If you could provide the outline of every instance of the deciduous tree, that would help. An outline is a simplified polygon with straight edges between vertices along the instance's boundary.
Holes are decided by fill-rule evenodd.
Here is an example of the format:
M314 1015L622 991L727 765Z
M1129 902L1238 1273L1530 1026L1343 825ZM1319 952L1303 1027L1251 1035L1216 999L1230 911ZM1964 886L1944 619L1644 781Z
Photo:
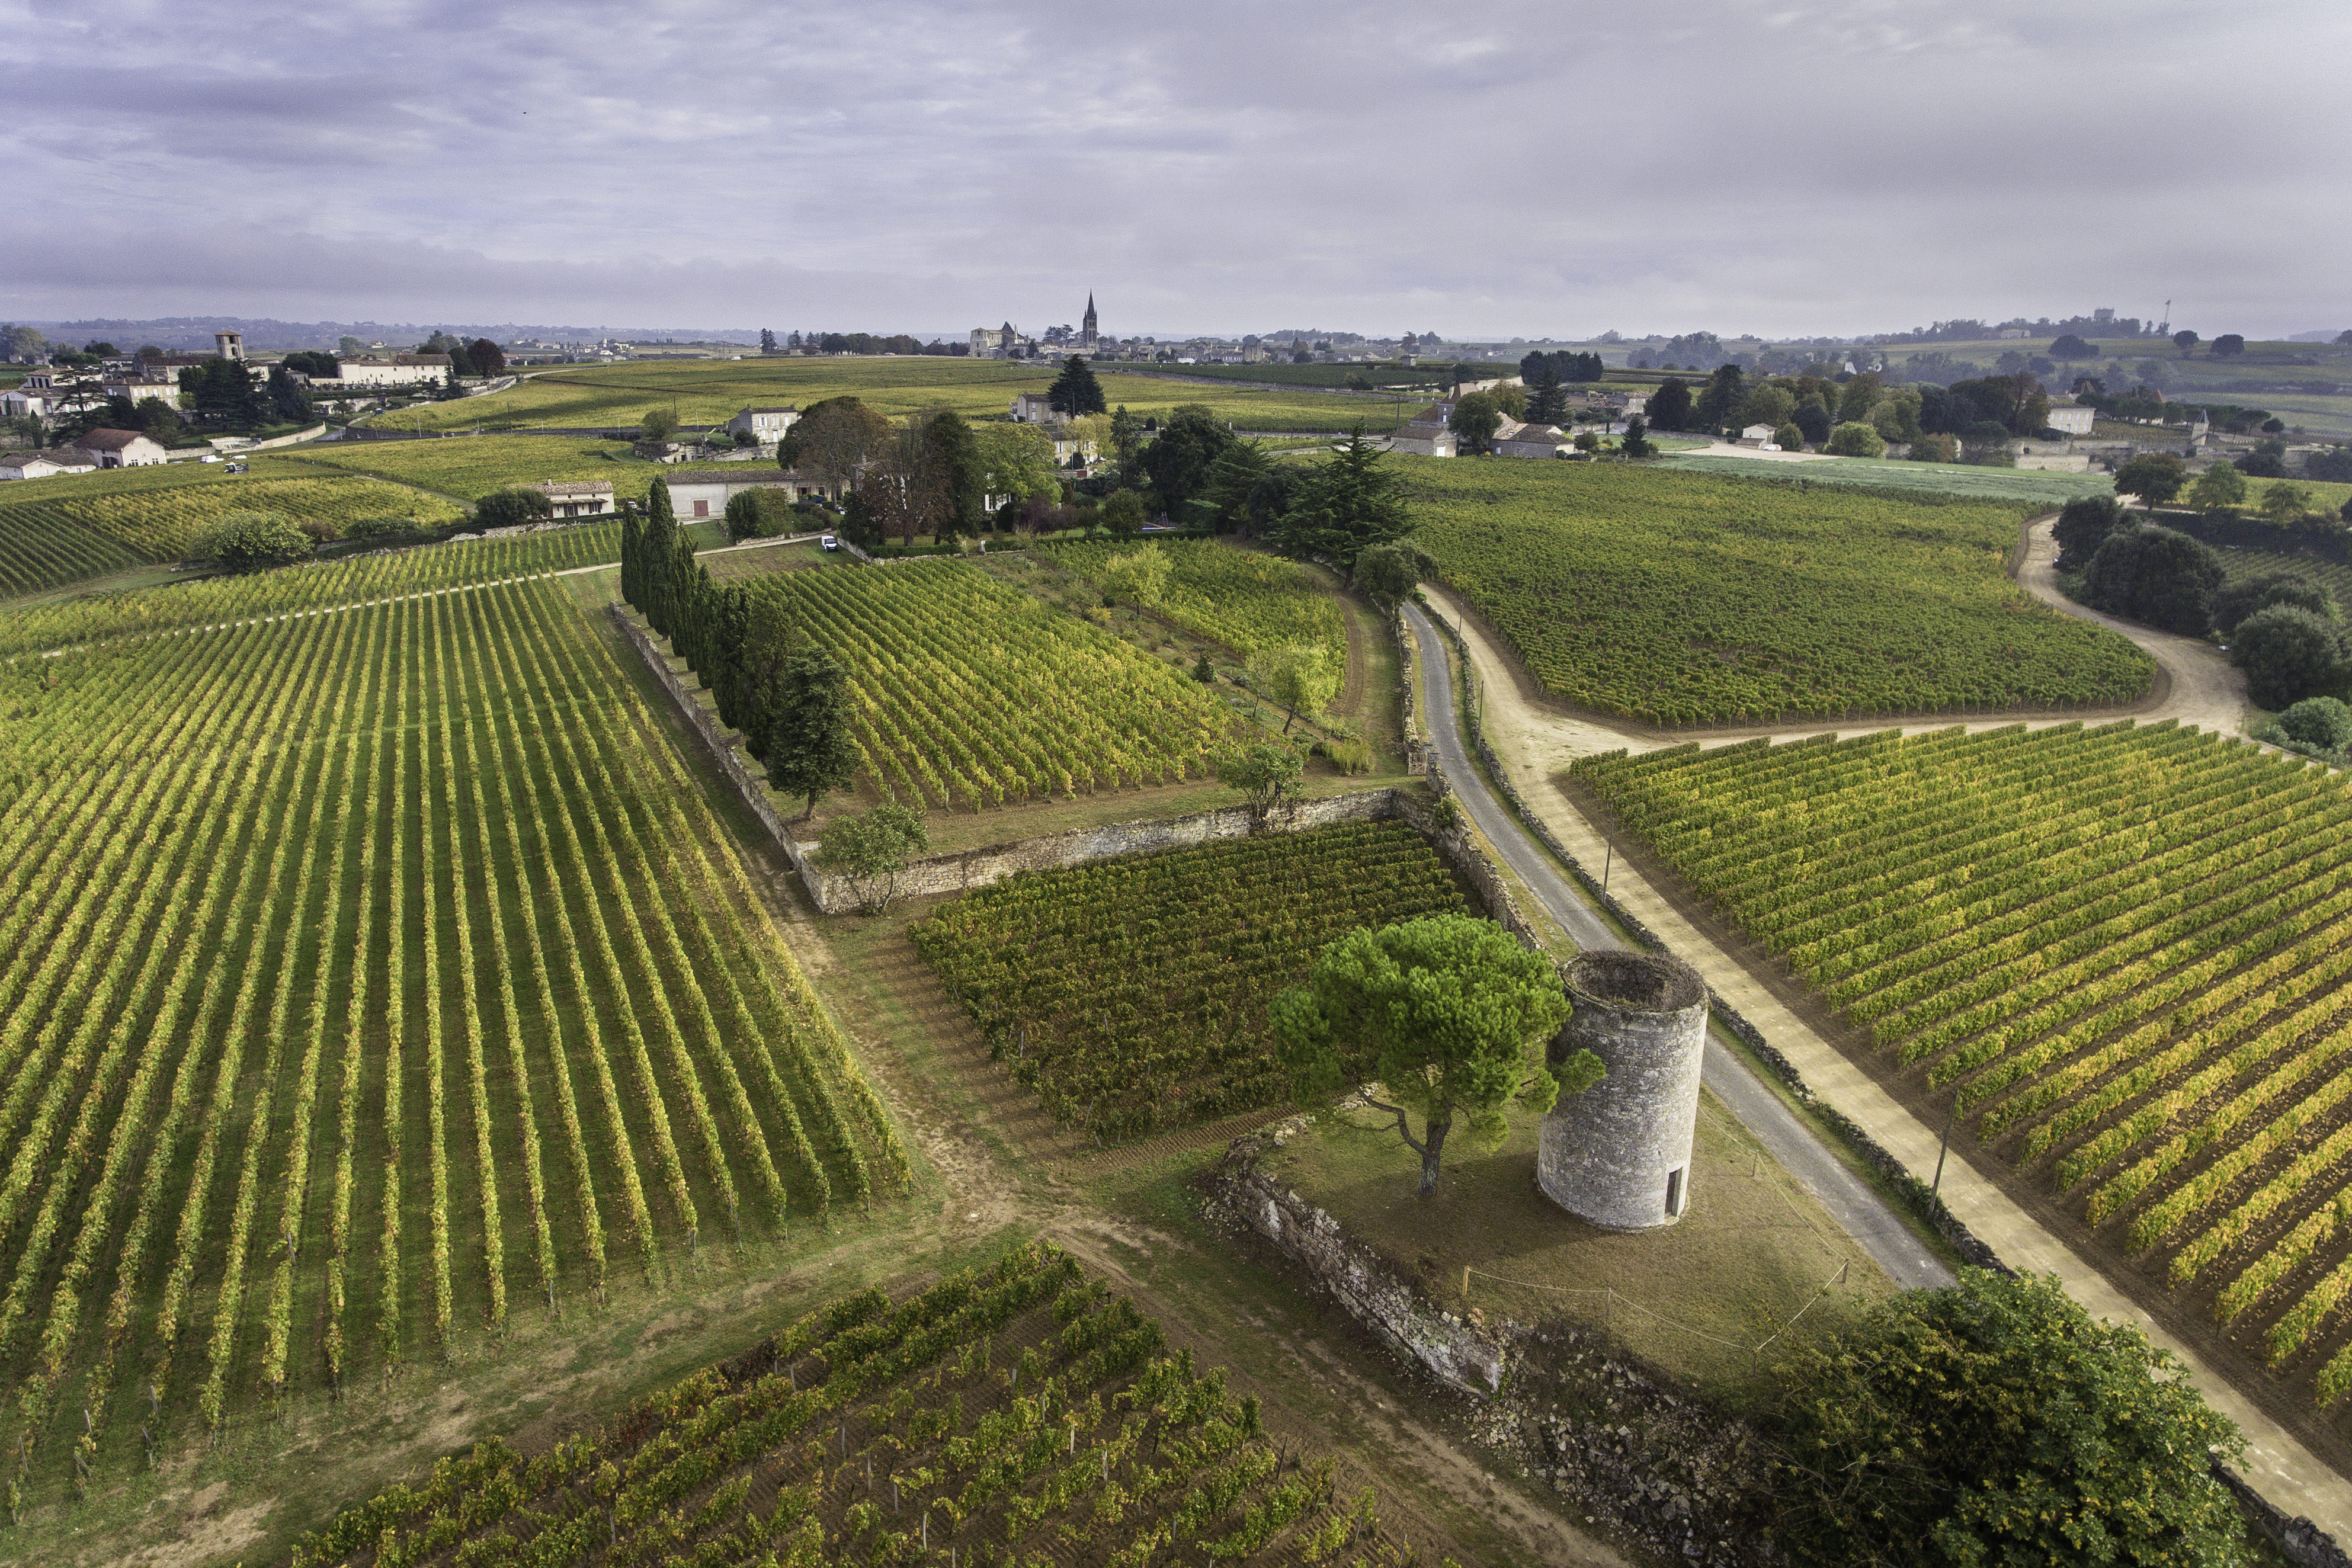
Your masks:
M1338 691L1343 672L1334 666L1328 651L1320 644L1291 643L1260 650L1251 655L1247 664L1253 682L1276 705L1286 710L1285 736L1302 712L1311 717L1320 714Z
M225 513L204 538L203 553L230 571L247 572L291 564L307 559L312 554L313 543L289 518L278 513L242 510Z
M2229 511L2243 501L2248 488L2242 473L2228 463L2219 461L2210 465L2200 476L2188 496L2191 505L2210 514Z
M551 517L553 507L549 497L536 489L513 486L493 492L476 504L473 521L484 528L508 528L524 526Z
M2179 457L2168 453L2151 453L2132 457L2117 471L2114 483L2116 493L2138 497L2150 507L2160 506L2178 496L2188 481L2186 465Z
M898 894L906 868L930 847L924 814L908 806L887 802L860 816L844 816L828 824L814 862L821 871L847 877L863 910L870 915L884 913Z
M1215 767L1220 783L1244 795L1251 809L1262 816L1298 794L1304 775L1304 758L1295 747L1270 741L1257 741L1220 757Z
M1419 1197L1436 1195L1445 1145L1458 1116L1466 1122L1475 1146L1496 1146L1507 1130L1505 1111L1513 1104L1538 1113L1549 1111L1562 1092L1581 1092L1605 1075L1598 1058L1580 1050L1556 1075L1545 1065L1545 1047L1570 1014L1564 988L1552 961L1491 922L1462 915L1441 915L1351 933L1324 951L1305 985L1277 995L1268 1013L1298 1099L1324 1098L1352 1083L1376 1082L1386 1098L1366 1102L1395 1118L1400 1137L1421 1159ZM1415 1137L1408 1112L1420 1113L1423 1132Z
M1489 450L1502 416L1499 408L1492 397L1483 392L1474 392L1458 399L1448 420L1448 427L1456 437L1465 455L1474 455Z
M1659 430L1678 431L1687 428L1692 413L1692 398L1687 383L1678 377L1668 376L1647 400L1646 409L1652 423Z
M1157 544L1144 544L1108 557L1100 568L1100 581L1106 597L1117 597L1141 608L1156 608L1164 599L1171 570L1168 556Z
M2081 497L2066 503L2053 527L2053 537L2061 551L2055 564L2058 571L2081 571L2111 532L2132 522L2115 497L2107 496Z
M1842 456L1873 458L1884 456L1888 442L1869 423L1859 420L1838 424L1830 434L1824 448L1830 454Z
M2191 637L2203 636L2210 625L2210 602L2223 578L2217 556L2200 541L2168 528L2138 526L2113 531L2093 554L2084 572L2083 598L2093 607Z

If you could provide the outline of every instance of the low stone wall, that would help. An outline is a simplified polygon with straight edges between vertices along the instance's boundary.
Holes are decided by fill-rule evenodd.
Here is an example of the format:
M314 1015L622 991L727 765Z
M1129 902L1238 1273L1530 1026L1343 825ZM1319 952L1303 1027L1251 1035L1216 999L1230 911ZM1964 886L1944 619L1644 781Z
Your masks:
M1272 1182L1254 1163L1255 1141L1246 1139L1234 1145L1219 1198L1229 1218L1252 1228L1299 1265L1398 1354L1417 1362L1453 1387L1486 1398L1501 1390L1508 1356L1503 1342L1423 1301L1411 1287L1395 1278L1372 1249L1347 1236L1334 1218Z
M611 607L616 623L671 696L677 710L703 737L731 784L775 840L791 856L805 880L814 873L803 847L795 841L767 795L764 770L740 750L741 735L724 725L698 700L698 678L675 671L648 632L633 619L625 605L616 601Z

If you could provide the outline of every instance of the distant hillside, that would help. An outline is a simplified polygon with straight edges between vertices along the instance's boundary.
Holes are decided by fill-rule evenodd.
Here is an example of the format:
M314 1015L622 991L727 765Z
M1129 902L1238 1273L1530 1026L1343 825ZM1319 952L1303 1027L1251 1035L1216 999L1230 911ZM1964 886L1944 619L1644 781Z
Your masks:
M248 349L257 351L310 350L334 350L344 335L396 344L420 342L439 329L467 338L487 337L502 343L523 338L565 343L592 342L609 338L638 342L657 340L756 344L758 329L658 329L561 326L507 323L298 322L223 316L146 319L99 319L68 321L25 320L54 341L82 342L102 339L126 350L151 344L169 350L210 350L216 329L241 331Z

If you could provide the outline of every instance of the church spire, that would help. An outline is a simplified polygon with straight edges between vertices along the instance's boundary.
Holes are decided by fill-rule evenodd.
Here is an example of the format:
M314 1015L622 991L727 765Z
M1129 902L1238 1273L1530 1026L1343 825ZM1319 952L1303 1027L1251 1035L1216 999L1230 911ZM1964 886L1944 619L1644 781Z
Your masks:
M1082 322L1082 344L1089 353L1096 346L1097 324L1097 318L1094 298L1090 291Z

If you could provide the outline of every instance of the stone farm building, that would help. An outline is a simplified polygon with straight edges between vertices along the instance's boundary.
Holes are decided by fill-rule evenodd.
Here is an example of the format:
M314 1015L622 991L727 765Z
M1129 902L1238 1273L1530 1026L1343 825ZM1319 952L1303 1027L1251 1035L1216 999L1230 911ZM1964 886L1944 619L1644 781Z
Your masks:
M1556 456L1573 443L1555 427L1528 424L1521 426L1507 436L1497 435L1494 448L1499 456L1545 458Z
M1443 423L1418 419L1399 428L1391 438L1389 450L1395 452L1451 458L1456 455L1456 439L1454 433Z
M167 462L167 449L142 433L101 428L90 431L79 438L74 444L91 458L100 468L110 468L159 465Z
M746 406L730 419L724 427L731 432L749 434L761 444L775 444L800 416L796 405Z
M520 486L545 496L550 500L552 517L565 518L599 516L614 511L614 486L610 481L584 480L581 481L552 481Z

